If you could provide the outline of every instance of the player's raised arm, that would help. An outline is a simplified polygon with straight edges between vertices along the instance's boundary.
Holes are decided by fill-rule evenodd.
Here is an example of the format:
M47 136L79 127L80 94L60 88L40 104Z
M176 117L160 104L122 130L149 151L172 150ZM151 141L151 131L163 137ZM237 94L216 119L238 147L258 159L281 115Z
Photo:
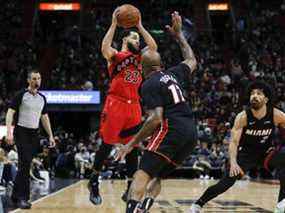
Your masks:
M113 39L117 25L117 14L119 9L118 8L113 12L112 19L112 23L105 36L104 37L102 42L101 51L104 57L107 61L111 61L112 58L117 52L118 51L111 46L112 44Z
M143 51L148 50L157 51L157 45L155 41L149 32L143 27L141 19L141 16L139 16L139 21L137 25L137 27L140 33L144 39L147 45L143 50Z
M193 52L184 35L182 31L182 21L181 17L178 12L174 11L176 12L172 13L172 26L167 25L166 27L168 30L174 37L177 41L181 49L184 60L182 63L188 65L192 72L196 69L197 63L196 59Z
M242 133L243 128L246 124L246 120L247 120L245 111L243 111L237 115L235 120L234 125L231 131L231 139L229 147L230 163L231 166L230 171L230 176L236 176L241 173L243 173L243 172L237 163L237 153L240 140Z

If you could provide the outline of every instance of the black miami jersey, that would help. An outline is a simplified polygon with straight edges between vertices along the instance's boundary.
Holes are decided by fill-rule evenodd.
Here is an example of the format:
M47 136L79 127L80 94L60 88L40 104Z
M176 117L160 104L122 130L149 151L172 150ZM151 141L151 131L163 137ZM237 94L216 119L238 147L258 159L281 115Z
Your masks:
M267 113L262 119L258 119L254 117L252 112L250 108L246 109L247 121L247 125L243 129L239 145L239 150L237 158L237 162L244 172L246 172L253 168L263 167L270 171L274 166L273 164L277 162L281 159L278 153L279 152L278 148L274 147L273 138L274 138L275 127L273 117L274 107L267 107Z
M153 109L160 106L164 108L164 113L163 115L165 120L168 120L169 125L178 125L182 129L187 123L187 119L192 119L192 112L191 108L189 104L185 99L181 86L182 83L188 79L187 75L188 76L190 72L190 67L182 63L177 66L171 68L167 70L153 73L151 77L144 82L142 86L142 100L143 106L146 110Z
M269 148L273 146L273 138L275 127L273 119L273 112L274 108L268 106L266 115L261 119L258 119L253 116L252 112L249 108L247 109L246 110L247 120L247 124L243 129L240 141L240 151L247 152L257 153L266 152Z
M181 85L186 81L188 81L188 77L191 71L189 67L185 64L182 63L169 69L153 73L152 73L150 77L143 82L141 90L142 102L144 109L147 110L155 109L157 107L163 107L163 122L156 130L149 141L147 150L160 154L170 161L179 164L189 155L195 146L197 137L196 128L193 118L191 107L184 97Z

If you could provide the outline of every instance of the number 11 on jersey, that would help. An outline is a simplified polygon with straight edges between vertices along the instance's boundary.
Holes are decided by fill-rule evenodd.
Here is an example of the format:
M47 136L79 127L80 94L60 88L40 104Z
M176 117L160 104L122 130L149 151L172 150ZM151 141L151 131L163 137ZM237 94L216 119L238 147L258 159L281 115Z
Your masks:
M167 88L171 91L173 99L175 104L182 102L185 102L185 98L184 98L181 90L178 85L174 84L172 84Z

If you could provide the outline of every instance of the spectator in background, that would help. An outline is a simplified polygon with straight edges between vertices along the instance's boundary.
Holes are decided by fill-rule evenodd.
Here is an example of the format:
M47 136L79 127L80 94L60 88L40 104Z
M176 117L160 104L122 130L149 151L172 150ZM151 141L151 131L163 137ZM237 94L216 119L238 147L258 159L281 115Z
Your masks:
M233 81L233 83L238 83L243 74L244 74L240 64L239 65L239 61L237 59L233 59L231 62L231 77Z
M212 130L208 127L206 127L202 133L202 135L200 135L199 140L202 146L202 147L206 148L211 147L212 144L214 139L212 134Z
M3 191L5 190L5 186L6 186L9 184L13 186L13 178L15 178L15 174L13 174L13 171L17 170L16 169L14 165L9 161L5 152L1 147L0 149L0 192L1 190Z
M81 179L85 177L86 173L87 170L91 170L92 168L91 160L90 155L90 154L86 148L87 147L82 146L79 152L75 154L75 166L77 171L79 171L79 175L78 175L80 178Z
M47 147L43 147L43 149L42 154L41 152L38 156L38 159L41 161L43 169L47 171L50 171L51 170L51 166L50 163L51 165L50 159L49 148Z
M202 179L209 179L210 177L210 176L211 165L208 158L204 155L202 155L198 156L198 157L194 163L193 168L198 174L199 178Z
M229 145L231 137L231 125L228 121L225 125L225 130L223 142L224 145Z
M43 171L44 169L42 162L41 162L40 158L36 157L34 158L33 158L30 171L30 178L37 183L44 183L45 181L46 180L42 177L41 176L40 171Z
M92 91L93 89L93 83L90 81L86 81L82 87L83 90Z
M6 161L5 151L4 150L0 148L0 192L3 191L7 190L6 189L3 185L3 178L2 180L4 169L4 165Z
M13 145L7 156L7 158L11 166L11 171L12 179L14 182L17 174L18 166L18 156L17 149L15 145Z
M15 145L13 145L7 156L8 160L15 165L17 165L18 161L18 156L17 149Z
M222 169L222 168L225 164L226 158L225 153L221 148L222 145L214 143L211 150L211 154L210 154L209 158L211 165L212 169Z

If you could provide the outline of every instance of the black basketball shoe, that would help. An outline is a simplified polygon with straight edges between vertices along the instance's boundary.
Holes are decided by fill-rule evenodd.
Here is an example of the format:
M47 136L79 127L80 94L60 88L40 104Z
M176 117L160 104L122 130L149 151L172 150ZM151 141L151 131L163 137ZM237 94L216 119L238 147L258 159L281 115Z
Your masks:
M90 193L89 198L90 201L95 205L100 205L102 203L102 199L99 193L99 189L98 174L92 174L88 184L88 188Z

